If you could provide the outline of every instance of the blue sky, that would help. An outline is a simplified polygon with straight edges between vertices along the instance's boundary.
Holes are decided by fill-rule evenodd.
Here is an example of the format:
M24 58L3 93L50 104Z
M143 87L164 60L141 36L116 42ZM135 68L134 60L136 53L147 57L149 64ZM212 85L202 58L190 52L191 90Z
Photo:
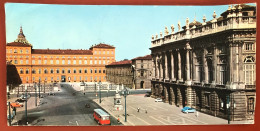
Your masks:
M129 59L150 54L151 40L151 36L160 33L160 31L164 32L165 25L169 30L172 23L176 27L179 20L181 22L181 26L184 26L185 20L188 16L192 22L196 15L196 20L201 22L204 14L208 20L211 20L214 11L216 11L217 17L228 8L228 5L216 6L128 6L94 5L59 5L37 4L6 3L5 7L6 15L6 38L7 42L13 42L17 37L21 25L28 41L32 44L34 49L89 49L92 44L104 43L116 46L116 60Z

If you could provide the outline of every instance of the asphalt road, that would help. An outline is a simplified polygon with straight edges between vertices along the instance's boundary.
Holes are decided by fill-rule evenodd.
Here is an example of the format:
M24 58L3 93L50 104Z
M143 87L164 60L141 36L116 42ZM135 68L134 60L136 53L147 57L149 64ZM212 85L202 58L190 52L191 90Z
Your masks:
M81 92L74 90L71 86L71 85L66 84L62 84L61 89L60 91L55 93L55 95L50 95L44 94L44 98L41 98L41 102L42 104L36 108L27 111L27 120L30 125L43 126L49 125L50 126L66 126L64 125L73 126L88 126L98 125L96 121L94 120L93 115L93 110L97 108L101 108L102 109L99 105L91 100L97 98L96 94L100 95L99 94L99 92L86 92L85 95ZM17 119L18 119L22 120L17 124L24 124L25 122L25 113L26 112L22 111L21 112L17 112ZM108 92L105 91L101 92L101 97L114 96L115 92L114 91L110 91ZM111 125L120 125L115 118L111 116ZM90 104L90 108L86 108L85 106L86 104Z

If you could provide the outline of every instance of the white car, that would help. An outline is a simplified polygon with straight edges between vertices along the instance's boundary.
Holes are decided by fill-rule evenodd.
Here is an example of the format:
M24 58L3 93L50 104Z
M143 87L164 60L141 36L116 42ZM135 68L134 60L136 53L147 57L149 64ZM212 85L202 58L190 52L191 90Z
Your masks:
M155 98L155 102L162 102L162 99L161 98L157 98L156 100Z

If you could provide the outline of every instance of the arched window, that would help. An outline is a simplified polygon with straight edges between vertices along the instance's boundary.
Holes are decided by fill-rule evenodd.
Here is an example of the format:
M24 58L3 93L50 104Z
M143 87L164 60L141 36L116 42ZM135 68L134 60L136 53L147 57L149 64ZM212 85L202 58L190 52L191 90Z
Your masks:
M50 73L53 74L54 70L53 72L53 68L52 70L51 68Z
M44 73L47 74L48 72L48 70L46 69L44 69Z
M32 69L32 74L35 74L36 73L35 69Z
M23 69L20 69L20 74L23 74Z
M29 69L26 69L26 74L29 74Z

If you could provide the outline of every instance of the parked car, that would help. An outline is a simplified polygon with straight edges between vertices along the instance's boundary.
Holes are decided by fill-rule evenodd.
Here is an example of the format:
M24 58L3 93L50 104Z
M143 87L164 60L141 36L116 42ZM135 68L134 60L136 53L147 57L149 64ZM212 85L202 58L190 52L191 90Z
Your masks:
M90 108L90 104L85 104L86 109L87 108Z
M162 99L161 98L157 98L156 100L155 98L155 102L162 102Z
M188 108L187 106L183 108L182 111L184 113L188 113L186 114L191 113L195 113L196 111L196 109L189 107Z
M12 108L15 107L23 107L23 104L18 102L13 102L10 104Z
M51 91L47 94L50 95L54 95L56 94L52 91Z
M14 115L7 115L7 120L9 120L11 118L12 121L14 119Z
M16 102L24 102L26 100L24 99L19 98L14 101Z
M20 99L24 99L25 101L26 97L25 94L22 94L20 98ZM27 94L27 99L28 99L32 96L30 94Z
M85 86L85 84L86 83L82 82L81 81L80 86Z
M151 92L146 92L145 95L145 97L150 97L151 96Z

